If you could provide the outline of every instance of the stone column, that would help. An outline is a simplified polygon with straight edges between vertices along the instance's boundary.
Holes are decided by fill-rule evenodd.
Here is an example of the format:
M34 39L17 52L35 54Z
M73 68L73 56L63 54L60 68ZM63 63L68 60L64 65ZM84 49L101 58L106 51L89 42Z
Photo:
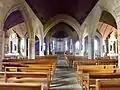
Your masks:
M5 40L4 42L5 38L5 30L4 32L1 28L0 30L0 72L2 69L2 61L4 57L4 44Z
M68 47L68 50L70 54L70 38L69 38L67 43Z
M118 47L117 43L117 39L115 42L115 53L118 53L118 48L116 47Z
M45 40L46 44L46 52L48 56L50 53L50 39L48 35L46 38L46 42Z
M43 45L43 41L41 40L39 40L39 56L44 56L44 52Z
M18 45L17 46L18 50L17 48L17 53L21 54L21 44L20 46L21 42L21 40L22 39L18 38Z
M70 39L70 53L74 52L73 51L73 46L72 39Z
M11 53L11 45L10 36L9 38L9 42L8 46L9 48L9 52L7 53Z
M115 53L114 48L115 48L114 45L115 42L112 42L112 53Z
M120 31L119 29L118 41L118 66L120 69Z
M50 54L49 49L50 51L49 45L50 43L48 39L47 40L46 44L47 42L47 55L49 55Z
M100 43L99 52L100 57L102 57L103 47L103 41L102 43L103 39L101 38L100 37L100 41L99 45Z
M22 38L20 44L21 42L20 46L21 52L24 57L26 57L26 38Z
M88 37L88 59L94 59L94 38L92 37Z
M75 45L76 41L72 39L72 51L74 56L76 52L76 48Z
M26 50L27 48L27 42L26 44L27 38L24 38L24 55L26 58L27 54Z
M82 53L83 49L82 38L80 36L79 41L79 55L83 55L83 51Z
M107 41L109 41L108 46L109 52L108 50L109 55L112 50L110 49L112 49L112 45L110 41L110 39Z
M41 46L41 40L39 38L39 56L41 56L41 55L42 49L41 51L42 47L41 49L42 44Z
M35 40L33 39L28 39L28 59L35 59Z

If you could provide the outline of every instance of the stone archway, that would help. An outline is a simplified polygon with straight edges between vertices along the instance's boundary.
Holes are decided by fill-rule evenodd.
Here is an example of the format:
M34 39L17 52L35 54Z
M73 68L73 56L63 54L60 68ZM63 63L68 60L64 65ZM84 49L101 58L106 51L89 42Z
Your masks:
M23 17L24 17L27 28L27 29L29 32L29 34L31 30L32 32L32 27L31 29L32 23L31 24L29 16L30 14L29 12L28 14L28 10L27 7L26 9L27 3L25 7L25 1L20 0L22 1L18 0L21 2L16 2L18 1L15 2L11 0L7 2L5 1L4 3L4 0L3 1L1 0L0 4L1 2L1 6L3 3L3 7L0 8L1 15L0 16L0 44L1 50L0 54L1 52L0 59L0 67L2 63L2 59L4 58L4 40L5 32L3 31L4 25L4 23L9 15L13 12L17 10L20 10L22 13ZM30 33L29 35L30 39L32 37ZM1 66L0 69L1 71Z
M4 38L4 31L3 33L4 22L5 22L7 18L10 14L11 13L17 10L21 11L22 14L24 18L27 29L28 35L28 44L29 42L28 47L30 49L28 49L30 53L28 53L28 58L34 58L35 57L32 53L34 50L35 49L31 47L34 45L34 40L33 42L34 38L34 29L33 31L34 28L32 27L36 26L34 24L36 23L31 23L34 21L34 17L37 21L37 18L34 14L32 10L28 5L26 2L21 0L20 2L12 2L12 4L10 4L8 8L3 7L6 9L3 15L0 17L2 17L1 21L2 19L1 24L2 22L1 27L1 33L0 31L1 35L1 40L2 38L1 42L2 47L3 49L4 47L4 42L2 42L2 40L5 41L3 40ZM4 50L2 49L2 59L4 56ZM6 5L7 7L7 4Z
M46 22L44 29L45 27L44 33L44 37L45 37L47 33L52 27L61 22L63 22L69 25L76 31L79 36L81 36L80 27L80 26L79 22L72 17L68 15L64 14L61 14L57 15L53 17L49 20L47 22L47 24Z
M4 19L3 22L4 23L9 15L13 12L19 10L21 12L24 19L24 21L26 25L28 33L28 37L30 38L34 37L32 35L33 32L31 20L29 19L30 15L28 11L27 12L27 7L23 4L16 4L10 8L6 14Z
M31 38L32 37L30 32L33 30L28 29L29 28L30 24L30 21L28 25L28 21L26 21L27 17L26 19L26 15L23 9L23 6L21 5L17 5L19 6L15 6L9 9L8 13L7 13L5 18L4 21L5 23L10 14L16 11L20 11L24 19L25 24L27 28L26 31L27 29L28 35L28 37ZM4 49L3 51L3 55L4 55ZM4 35L3 38L4 40ZM3 45L4 47L4 42ZM4 27L3 26L3 28L4 28ZM5 35L5 32L4 33ZM5 56L3 56L3 57L4 57Z

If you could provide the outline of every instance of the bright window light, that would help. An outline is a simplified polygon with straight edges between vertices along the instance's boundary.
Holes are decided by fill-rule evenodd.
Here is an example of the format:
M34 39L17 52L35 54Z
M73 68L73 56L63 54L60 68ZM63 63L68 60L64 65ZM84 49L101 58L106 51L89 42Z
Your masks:
M95 51L98 50L98 42L95 38L94 40L94 49Z
M65 43L65 47L66 51L68 50L67 41L66 39Z
M79 50L79 42L78 40L75 44L76 50Z

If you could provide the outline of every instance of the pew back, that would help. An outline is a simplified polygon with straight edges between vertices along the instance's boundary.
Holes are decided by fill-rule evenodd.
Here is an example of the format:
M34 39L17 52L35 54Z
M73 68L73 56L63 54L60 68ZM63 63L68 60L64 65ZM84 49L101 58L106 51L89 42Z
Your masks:
M96 82L96 90L120 90L120 79L97 79Z
M43 86L41 84L35 83L37 84L31 83L0 83L0 90L43 90Z

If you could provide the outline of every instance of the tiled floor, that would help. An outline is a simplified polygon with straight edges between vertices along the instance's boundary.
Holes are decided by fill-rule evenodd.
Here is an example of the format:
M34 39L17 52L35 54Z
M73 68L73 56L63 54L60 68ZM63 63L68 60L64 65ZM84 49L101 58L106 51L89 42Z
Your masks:
M56 70L56 72L52 81L51 88L50 90L82 90L81 86L78 84L76 77L75 70L72 68L68 67L68 65L67 64L62 64L65 62L66 63L66 61L64 60L58 60L57 66L58 65L59 66Z

